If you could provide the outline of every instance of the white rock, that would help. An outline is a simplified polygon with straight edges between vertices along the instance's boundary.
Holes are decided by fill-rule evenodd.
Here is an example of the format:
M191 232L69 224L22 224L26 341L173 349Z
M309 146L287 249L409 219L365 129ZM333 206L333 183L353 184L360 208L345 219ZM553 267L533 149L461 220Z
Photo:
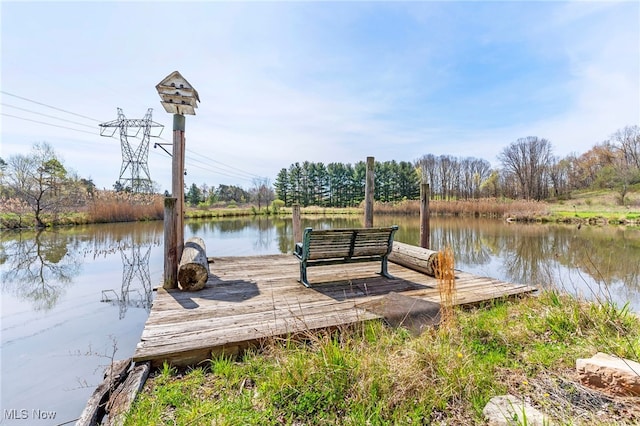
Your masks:
M584 384L588 386L600 389L615 395L630 396L640 396L640 363L599 352L591 358L576 360L576 369L580 381Z
M489 426L518 426L522 425L535 426L551 425L550 419L538 410L522 400L512 395L494 396L483 409L483 414Z

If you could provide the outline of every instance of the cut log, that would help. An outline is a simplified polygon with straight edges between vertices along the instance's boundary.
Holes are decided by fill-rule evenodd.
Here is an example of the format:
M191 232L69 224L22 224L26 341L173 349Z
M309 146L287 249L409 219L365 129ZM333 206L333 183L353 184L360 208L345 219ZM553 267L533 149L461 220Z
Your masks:
M431 276L435 276L438 265L438 252L416 246L411 245L398 242L394 242L392 250L389 256L389 261L426 274Z
M185 243L181 259L178 270L178 284L180 289L184 291L195 291L203 289L208 279L209 271L209 267L204 240L198 237L192 237Z

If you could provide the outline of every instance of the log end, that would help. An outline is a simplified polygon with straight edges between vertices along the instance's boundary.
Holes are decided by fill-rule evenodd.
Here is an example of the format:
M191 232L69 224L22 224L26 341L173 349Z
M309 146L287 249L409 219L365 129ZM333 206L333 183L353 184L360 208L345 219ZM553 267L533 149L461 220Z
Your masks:
M207 268L200 264L190 264L186 265L182 265L178 272L178 286L180 290L187 291L198 291L205 287L208 277L208 273Z

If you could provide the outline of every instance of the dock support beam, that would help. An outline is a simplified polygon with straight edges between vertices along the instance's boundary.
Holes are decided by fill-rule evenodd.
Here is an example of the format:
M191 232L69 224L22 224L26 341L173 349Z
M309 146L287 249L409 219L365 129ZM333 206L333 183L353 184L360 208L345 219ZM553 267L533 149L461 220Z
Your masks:
M430 245L430 214L429 207L430 191L429 184L423 182L420 187L420 247L428 249Z
M302 236L301 217L300 204L294 203L292 206L292 215L293 235L293 239L294 239L293 243L294 249L296 244L302 242Z
M165 289L178 288L177 277L178 263L176 233L177 226L176 221L176 198L166 197L164 200L164 277L163 286Z
M365 193L365 199L364 216L365 228L373 228L374 195L374 172L375 162L374 157L367 157L366 162L366 170Z
M184 166L185 144L185 119L184 115L178 114L173 114L173 140L172 163L172 196L177 200L175 211L176 220L175 224L176 228L176 253L177 259L181 258L184 245Z

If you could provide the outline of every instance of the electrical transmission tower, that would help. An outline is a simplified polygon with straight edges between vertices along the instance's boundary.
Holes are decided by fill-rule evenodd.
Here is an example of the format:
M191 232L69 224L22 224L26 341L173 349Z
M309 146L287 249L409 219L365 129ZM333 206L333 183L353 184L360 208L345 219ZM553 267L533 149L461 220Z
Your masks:
M149 108L143 119L126 119L121 108L117 108L118 114L118 118L112 121L100 124L100 136L112 137L119 128L122 157L122 164L118 183L125 189L129 188L133 193L149 193L153 191L152 182L149 171L148 164L149 143L151 137L159 137L164 126L151 120L152 108ZM140 143L135 149L129 142L129 137L136 138L139 134L142 129L142 138ZM157 135L151 135L151 129L155 127L161 128ZM135 128L135 133L131 131Z

